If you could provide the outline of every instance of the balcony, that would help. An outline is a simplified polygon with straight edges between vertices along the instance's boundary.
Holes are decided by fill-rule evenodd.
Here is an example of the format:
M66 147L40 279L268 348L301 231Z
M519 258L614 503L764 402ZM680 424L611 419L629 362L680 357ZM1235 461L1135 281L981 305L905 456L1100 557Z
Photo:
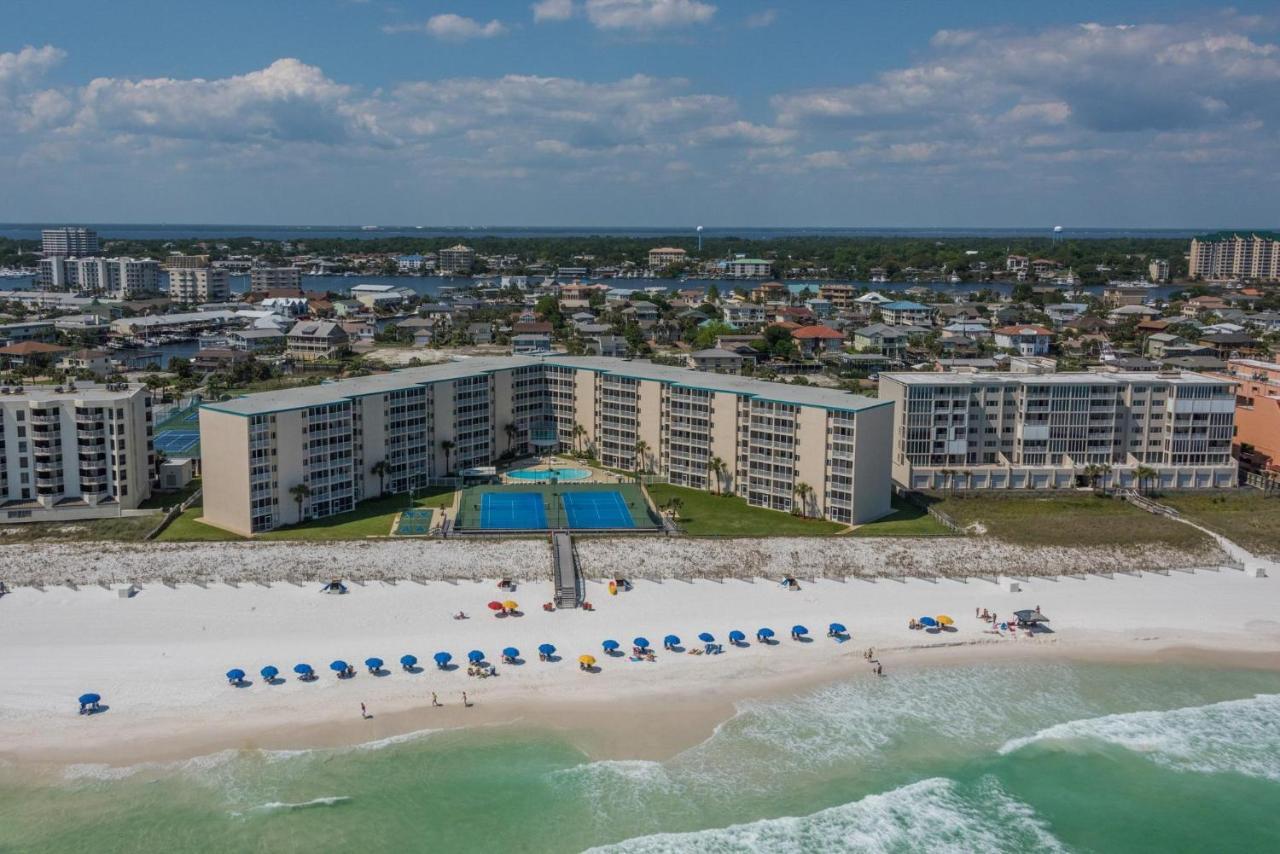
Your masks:
M86 440L101 439L105 438L107 434L104 427L98 427L96 428L78 428L76 432L77 438Z
M60 474L55 476L45 475L41 476L38 472L35 478L35 483L38 489L60 489L65 484Z

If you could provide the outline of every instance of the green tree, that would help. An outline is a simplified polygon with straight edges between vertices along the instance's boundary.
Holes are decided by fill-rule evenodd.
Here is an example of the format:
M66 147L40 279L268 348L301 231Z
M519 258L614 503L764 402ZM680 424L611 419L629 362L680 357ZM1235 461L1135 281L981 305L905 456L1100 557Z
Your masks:
M390 472L390 467L384 459L372 465L370 472L378 477L380 485L379 491L379 495L385 495L385 476Z
M297 505L298 517L298 522L303 522L303 503L311 494L310 488L304 483L299 483L289 488L288 492L295 501Z
M448 439L440 440L440 446L445 455L446 465L446 473L451 472L452 471L451 458L451 454L456 446L456 443Z

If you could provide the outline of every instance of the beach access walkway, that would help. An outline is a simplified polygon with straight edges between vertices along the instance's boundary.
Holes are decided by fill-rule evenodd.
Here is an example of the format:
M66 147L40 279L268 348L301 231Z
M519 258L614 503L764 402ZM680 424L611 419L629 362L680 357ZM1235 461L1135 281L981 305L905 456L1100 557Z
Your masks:
M555 582L555 607L560 608L575 608L579 606L580 576L576 552L570 534L564 531L557 531L552 534L552 551L553 575Z

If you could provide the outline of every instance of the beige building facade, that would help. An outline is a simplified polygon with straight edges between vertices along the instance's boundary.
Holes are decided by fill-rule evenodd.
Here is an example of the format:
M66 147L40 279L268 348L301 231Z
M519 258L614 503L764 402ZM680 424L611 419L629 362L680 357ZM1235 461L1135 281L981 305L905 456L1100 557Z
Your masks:
M1156 473L1144 486L1166 489L1235 487L1238 467L1231 454L1235 412L1234 384L1226 380L1187 372L1102 372L1040 373L881 373L880 398L894 405L892 465L894 481L910 489L1054 489L1080 486L1093 472L1101 485L1120 488L1137 487L1140 467Z
M753 505L852 523L872 520L890 512L890 405L880 401L827 389L794 386L607 358L550 356L473 359L303 388L258 394L200 408L205 521L246 535L352 509L356 502L530 453L567 450L590 452L602 465L666 477L672 484L739 495Z
M154 460L152 403L149 391L141 384L80 384L63 388L7 386L0 390L0 522L72 520L114 516L135 508L150 496Z

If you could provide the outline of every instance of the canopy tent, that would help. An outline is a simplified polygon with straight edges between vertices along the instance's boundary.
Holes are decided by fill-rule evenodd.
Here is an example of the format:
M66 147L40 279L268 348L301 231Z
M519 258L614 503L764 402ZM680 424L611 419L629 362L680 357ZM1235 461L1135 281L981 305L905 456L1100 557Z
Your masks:
M1021 623L1027 624L1046 623L1050 620L1041 614L1038 610L1024 609L1014 612L1014 617Z

